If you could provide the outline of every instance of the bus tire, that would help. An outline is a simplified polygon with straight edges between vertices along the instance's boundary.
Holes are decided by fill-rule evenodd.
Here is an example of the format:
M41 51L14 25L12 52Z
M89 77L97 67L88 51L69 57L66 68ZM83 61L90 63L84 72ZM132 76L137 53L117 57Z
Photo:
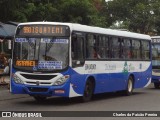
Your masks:
M87 102L91 100L93 95L94 89L94 83L89 79L88 79L85 86L84 91L82 98L82 102Z
M160 84L158 83L154 83L154 87L157 89L159 89L160 88Z
M129 96L133 94L133 85L134 87L133 77L131 75L128 80L127 87L125 91L125 95Z
M47 97L43 96L33 96L34 98L37 102L41 102L45 101Z

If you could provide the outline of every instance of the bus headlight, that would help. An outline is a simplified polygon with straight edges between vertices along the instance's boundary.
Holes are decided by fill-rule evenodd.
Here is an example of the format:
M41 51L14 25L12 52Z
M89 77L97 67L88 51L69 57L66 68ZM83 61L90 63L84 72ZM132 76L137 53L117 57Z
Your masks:
M23 82L15 73L13 76L13 81L14 79L15 83L19 84L23 84Z
M69 77L69 75L66 75L59 78L59 79L55 81L53 85L61 85L65 83Z

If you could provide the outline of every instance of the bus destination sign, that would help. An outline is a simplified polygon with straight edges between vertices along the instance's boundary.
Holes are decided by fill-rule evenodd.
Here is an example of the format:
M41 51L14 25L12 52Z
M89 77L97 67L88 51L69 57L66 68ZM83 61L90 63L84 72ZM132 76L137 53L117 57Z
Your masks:
M30 36L42 36L40 35L47 36L69 36L70 32L69 33L69 28L68 26L56 25L22 25L18 27L16 35L22 35L27 36L25 35Z
M26 66L28 67L35 66L36 65L35 61L27 60L17 60L16 63L17 66L24 66L22 67Z

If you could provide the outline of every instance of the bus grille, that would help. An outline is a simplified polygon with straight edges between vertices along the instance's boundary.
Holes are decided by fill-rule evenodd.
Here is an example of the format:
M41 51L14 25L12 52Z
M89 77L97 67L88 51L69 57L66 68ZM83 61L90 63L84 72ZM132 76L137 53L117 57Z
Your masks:
M39 85L51 85L53 83L51 82L39 82ZM27 84L37 85L37 82L34 82L26 81Z
M32 92L47 92L48 90L48 88L40 88L32 87L28 87L29 91Z
M21 74L22 76L28 79L41 80L49 80L57 76L55 75L39 75L25 74Z

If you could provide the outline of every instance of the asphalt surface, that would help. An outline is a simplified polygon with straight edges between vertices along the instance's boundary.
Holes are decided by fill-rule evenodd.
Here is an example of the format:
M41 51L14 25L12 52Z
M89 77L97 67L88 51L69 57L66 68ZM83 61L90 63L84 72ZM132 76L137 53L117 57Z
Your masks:
M160 89L154 89L153 84L152 84L146 88L138 89L134 90L134 94L130 96L124 96L121 92L100 94L99 95L95 95L92 101L85 103L81 103L78 98L68 99L60 97L53 97L49 98L45 101L40 103L36 102L33 98L28 95L14 95L10 93L8 88L6 87L8 86L0 86L0 111L160 111L160 103L159 105L160 99ZM94 116L92 112L90 113L92 117L51 117L47 117L47 119L52 119L60 120L58 119L71 120L78 120L82 118L89 120L92 119L98 120L101 119L108 120L112 120L116 119L121 120L127 119L128 120L142 120L160 120L160 117L130 117L132 118L126 117L93 117ZM59 112L62 113L63 115L63 112Z

